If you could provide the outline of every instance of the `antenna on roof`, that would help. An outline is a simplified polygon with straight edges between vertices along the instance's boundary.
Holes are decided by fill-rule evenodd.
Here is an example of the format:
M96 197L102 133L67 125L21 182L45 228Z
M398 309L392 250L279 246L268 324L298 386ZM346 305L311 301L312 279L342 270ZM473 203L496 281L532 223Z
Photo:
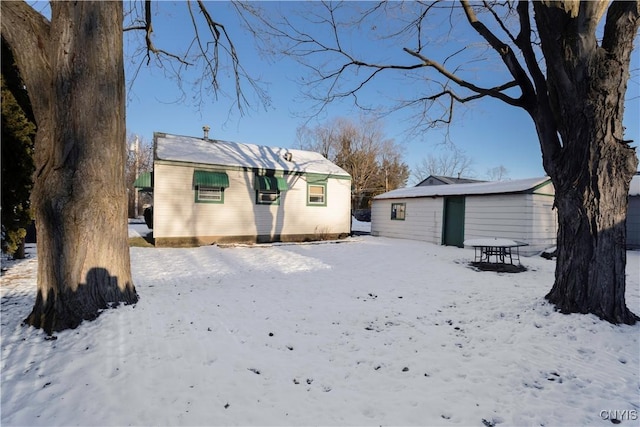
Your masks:
M208 136L210 128L208 125L206 125L202 127L203 133L204 131L204 135L203 139L206 141L210 140L209 139L209 136Z

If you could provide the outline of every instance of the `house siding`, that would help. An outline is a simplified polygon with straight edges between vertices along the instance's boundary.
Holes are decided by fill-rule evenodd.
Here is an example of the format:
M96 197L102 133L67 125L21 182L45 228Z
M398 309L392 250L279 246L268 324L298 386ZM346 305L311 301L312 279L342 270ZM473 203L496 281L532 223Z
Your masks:
M523 195L498 195L494 196L466 196L465 223L465 239L492 237L520 240L527 232L532 219L531 206Z
M226 172L229 178L229 187L224 190L224 203L196 203L193 185L194 166L156 162L154 173L155 178L154 197L154 237L161 247L163 241L169 245L185 245L208 244L225 241L253 241L300 240L347 235L350 231L350 180L329 178L327 182L327 207L306 206L307 186L304 175L285 175L290 190L280 192L280 205L257 205L254 187L255 172L250 170L209 166L208 170Z
M552 209L553 199L549 196L534 194L507 195L466 196L465 226L465 239L495 237L510 239L526 242L528 246L521 249L521 253L533 253L541 251L555 245L557 232L557 221L555 213Z
M557 211L553 208L554 198L547 196L536 194L530 196L533 202L532 211L533 209L532 227L529 235L526 241L529 242L531 250L541 251L549 249L557 244L557 234L558 228Z
M373 200L371 218L371 235L425 241L436 244L440 244L442 238L443 198L407 198L405 199L391 199ZM406 203L405 220L390 220L392 203Z
M627 247L631 249L640 249L640 196L629 196L628 203L628 207L626 223L627 237Z

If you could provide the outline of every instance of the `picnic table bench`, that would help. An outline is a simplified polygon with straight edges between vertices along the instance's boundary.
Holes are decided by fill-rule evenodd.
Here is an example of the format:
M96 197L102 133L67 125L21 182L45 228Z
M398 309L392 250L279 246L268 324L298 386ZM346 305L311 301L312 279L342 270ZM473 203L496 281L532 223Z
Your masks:
M479 263L508 264L513 265L514 258L520 265L519 247L527 246L527 243L503 238L478 238L476 239L470 239L463 241L464 245L473 247L475 251L475 257L474 262Z

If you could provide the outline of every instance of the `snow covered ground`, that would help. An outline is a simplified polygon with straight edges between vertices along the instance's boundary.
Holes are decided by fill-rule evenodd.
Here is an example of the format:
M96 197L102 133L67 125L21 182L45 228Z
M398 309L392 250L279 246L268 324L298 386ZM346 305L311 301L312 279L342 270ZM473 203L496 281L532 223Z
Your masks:
M133 276L140 300L136 305L106 311L95 321L46 341L43 332L20 325L34 304L37 260L31 247L32 258L8 265L1 282L1 425L27 425L443 425L488 426L495 425L612 425L639 425L640 326L613 326L590 315L561 315L543 300L553 281L554 262L537 257L521 258L528 271L516 274L475 271L468 266L474 250L445 247L414 241L361 236L334 243L294 244L181 249L131 248ZM627 303L636 313L640 313L640 252L628 252ZM144 233L146 228L141 223L131 227L132 235Z

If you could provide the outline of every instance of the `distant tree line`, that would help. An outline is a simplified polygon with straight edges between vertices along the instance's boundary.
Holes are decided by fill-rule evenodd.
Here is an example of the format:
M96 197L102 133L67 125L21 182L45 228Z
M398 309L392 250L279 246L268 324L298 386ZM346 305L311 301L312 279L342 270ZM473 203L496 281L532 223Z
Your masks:
M444 176L456 178L461 178L484 179L491 181L502 181L509 180L509 171L505 166L501 165L488 169L482 178L477 178L473 166L474 160L460 149L452 145L439 154L434 152L430 154L415 165L411 172L413 184L417 184L424 180L430 176Z
M361 118L357 122L349 119L340 117L313 128L302 126L297 129L297 142L300 148L318 152L348 172L352 178L352 210L369 208L373 197L384 192L405 186L409 175L409 167L402 160L402 147L393 140L385 137L382 124L378 122Z

